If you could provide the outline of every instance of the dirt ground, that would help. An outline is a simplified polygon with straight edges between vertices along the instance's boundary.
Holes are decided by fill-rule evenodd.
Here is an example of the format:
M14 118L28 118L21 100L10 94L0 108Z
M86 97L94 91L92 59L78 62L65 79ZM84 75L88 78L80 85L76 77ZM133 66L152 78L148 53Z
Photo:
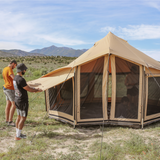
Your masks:
M143 129L145 130L139 129L123 128L109 127L109 129L105 126L103 133L103 139L102 136L102 132L100 128L100 126L90 127L81 128L81 127L74 129L70 126L65 126L67 127L62 127L59 129L53 130L50 132L57 133L59 134L56 136L56 140L66 139L57 145L57 143L50 143L48 147L46 148L45 153L46 154L54 155L56 157L60 154L67 154L77 152L79 152L79 154L85 154L88 156L85 158L83 158L83 160L87 160L89 156L93 156L94 153L89 149L91 145L96 142L100 142L113 143L114 141L123 140L123 141L129 139L129 133L135 132L133 133L138 134L144 137L151 137L149 138L159 137L159 142L160 140L160 133L156 131L152 131L149 129ZM15 147L17 142L14 140L15 134L15 127L5 127L1 128L1 131L6 131L7 135L3 137L2 135L0 138L0 153L6 153L8 152L10 148L14 148ZM28 129L27 131L24 127L24 132L28 137L24 140L26 141L28 145L32 145L31 141L30 141L33 137L35 133L36 133L36 137L32 140L36 142L36 139L39 137L37 136L43 132L31 132Z

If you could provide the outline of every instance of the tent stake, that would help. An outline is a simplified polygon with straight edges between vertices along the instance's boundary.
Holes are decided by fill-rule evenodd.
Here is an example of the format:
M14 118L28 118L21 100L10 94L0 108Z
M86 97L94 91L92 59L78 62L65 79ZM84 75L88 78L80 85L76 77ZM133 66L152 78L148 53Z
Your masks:
M75 119L74 122L74 130L76 128L75 125Z
M142 117L142 128L141 128L143 131L143 126L144 128L143 123L144 121Z

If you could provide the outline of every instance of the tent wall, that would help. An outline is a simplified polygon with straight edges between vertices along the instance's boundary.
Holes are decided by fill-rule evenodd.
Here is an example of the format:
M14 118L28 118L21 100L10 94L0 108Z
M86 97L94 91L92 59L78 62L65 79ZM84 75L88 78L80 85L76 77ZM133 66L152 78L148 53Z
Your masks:
M80 122L92 121L103 120L103 108L102 87L104 62L105 58L103 57L96 59L79 67L79 72L78 72L80 81L78 88L80 89L77 91L81 93L79 93L78 102L79 102L78 107L78 117L77 121Z
M95 43L93 47L92 47L72 62L66 66L55 70L36 80L27 82L29 86L40 88L45 91L46 108L50 117L64 121L66 121L74 125L91 124L103 124L101 123L117 125L132 125L142 126L157 120L160 120L160 87L158 84L160 84L160 63L128 44L128 42L114 35L113 33L109 32L105 37ZM132 70L138 71L134 76L132 85L126 82L130 81ZM129 106L131 110L128 112ZM157 84L154 79L158 82Z
M50 108L49 99L49 91L47 89L45 92L45 97L46 109L48 113Z
M91 61L75 68L74 69L74 77L61 84L49 89L45 91L46 105L48 112L50 117L76 125L85 125L87 124L92 125L101 124L122 125L126 126L139 127L145 125L154 121L160 119L160 109L156 108L153 114L149 114L149 112L153 107L148 105L157 101L157 106L153 106L155 107L160 106L160 96L156 100L152 100L148 98L151 86L154 84L155 86L155 81L149 79L153 78L151 72L150 74L148 69L145 73L145 68L141 65L114 55L108 55L107 55ZM122 116L124 117L117 116L117 109L119 104L121 104L123 97L127 97L127 90L125 84L125 80L127 75L131 73L131 69L134 65L138 70L138 95L137 100L134 101L137 103L136 113L132 110L130 112L131 116L127 114L128 117ZM70 101L70 105L72 104L72 114L62 109L52 109L57 105L67 104L69 102L64 100L60 90L61 86L63 91L67 87L71 88L71 81L72 83L72 96L70 96L68 92L64 94L72 99L72 103ZM156 78L160 85L160 75L157 70L153 70ZM160 95L160 88L159 90L156 90L154 95ZM57 99L54 103L53 100L57 95ZM120 112L127 112L124 108Z
M141 114L142 98L142 76L143 72L142 70L142 66L132 62L128 61L127 61L124 59L116 57L113 55L111 55L111 59L112 77L112 89L111 108L111 114L110 121L114 121L119 124L122 122L122 124L124 124L130 122L136 123L140 123ZM137 108L135 112L136 112L136 117L132 111L129 112L127 111L129 107L124 107L123 103L122 105L121 103L123 97L127 98L127 90L125 84L125 79L130 72L131 72L130 70L132 66L136 66L138 67L139 79L138 77L139 83L139 87L137 100L134 101L137 103ZM122 113L123 111L123 115L117 115L118 109L119 107L121 111ZM135 103L133 107L129 106L133 109L132 110L136 107ZM130 104L131 106L133 102L130 102ZM135 97L134 95L133 97Z
M151 68L149 68L145 67L145 74L148 75L154 75L158 74L159 75L160 74L160 70L155 69Z
M150 74L151 75L146 76L146 102L145 109L144 124L150 123L156 121L160 119L160 85L159 87L160 83L160 75L154 75L154 76Z
M117 102L116 91L117 93L116 86L116 69L118 74L120 74L120 68L116 67L116 64L115 59L118 58L113 55L110 56L110 60L108 60L108 56L107 54L104 58L103 76L102 87L102 99L103 117L101 118L88 118L84 119L80 117L81 109L81 105L80 94L81 88L80 90L82 84L80 82L81 70L83 73L84 69L87 73L89 70L87 66L92 66L92 71L94 67L93 63L94 64L96 64L94 60L93 62L88 62L91 64L86 64L83 66L79 66L77 71L77 75L79 82L77 82L77 89L78 87L77 94L77 103L78 101L76 108L78 105L77 114L77 125L86 124L99 124L104 122L106 124L130 125L134 126L135 125L140 126L142 117L141 114L143 100L141 100L142 98L142 91L143 83L142 76L144 73L142 65L139 65L121 58L119 59L122 59L119 64L124 70L125 73L128 74L132 65L137 65L139 68L139 89L138 100L137 117L135 118L116 118L115 116L116 100ZM128 69L127 67L124 63L124 62L129 64ZM86 66L86 70L84 68L82 68ZM110 106L109 106L111 103L111 109ZM110 117L107 116L110 114ZM108 111L110 112L108 115ZM110 62L110 64L107 63ZM111 76L108 75L112 74L111 75ZM111 88L110 85L110 83L111 84ZM109 90L112 89L111 91ZM110 82L111 79L111 83Z
M66 121L72 124L74 124L74 89L74 78L72 78L59 85L53 87L45 91L46 99L46 103L48 111L50 117L57 119L59 119L63 121Z

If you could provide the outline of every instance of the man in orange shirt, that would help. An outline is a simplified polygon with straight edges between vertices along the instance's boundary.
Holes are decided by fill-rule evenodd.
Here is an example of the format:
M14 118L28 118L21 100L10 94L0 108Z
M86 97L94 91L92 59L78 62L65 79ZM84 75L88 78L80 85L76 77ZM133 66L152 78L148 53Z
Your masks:
M14 76L13 69L17 66L17 62L14 60L12 60L8 66L3 69L3 73L2 73L5 84L3 86L3 92L5 93L6 97L6 106L5 113L6 119L6 123L11 126L15 126L14 122L12 120L15 110L16 106L15 105L15 93L13 83Z

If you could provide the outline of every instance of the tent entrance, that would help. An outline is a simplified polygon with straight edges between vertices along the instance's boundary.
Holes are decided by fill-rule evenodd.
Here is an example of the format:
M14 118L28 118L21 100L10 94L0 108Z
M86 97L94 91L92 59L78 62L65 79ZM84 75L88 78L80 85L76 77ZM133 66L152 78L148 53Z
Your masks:
M111 56L111 60L112 88L112 95L111 112L111 116L110 120L113 120L118 122L131 121L139 121L140 118L139 113L139 96L142 96L138 93L140 93L140 66L138 65L123 59L119 58L120 57Z
M104 57L103 57L101 58L100 58L88 63L81 66L80 67L80 97L79 108L80 112L78 117L78 121L89 121L102 120L103 118L103 113L102 94L102 87L103 75L104 61Z

